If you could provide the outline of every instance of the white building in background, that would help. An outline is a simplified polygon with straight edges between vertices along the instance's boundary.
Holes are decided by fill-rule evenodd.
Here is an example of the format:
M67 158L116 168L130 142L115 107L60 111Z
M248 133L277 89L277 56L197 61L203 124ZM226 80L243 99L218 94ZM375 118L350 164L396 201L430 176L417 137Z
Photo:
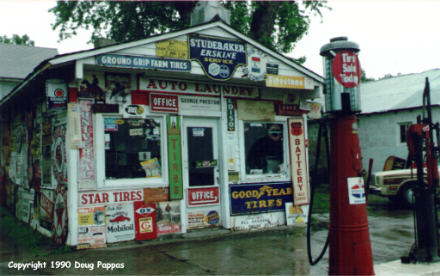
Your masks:
M41 61L54 56L58 53L57 49L38 47L0 43L0 100L4 97L32 71L36 65L38 65Z
M361 84L361 108L362 112L358 115L359 125L359 135L361 150L363 157L363 167L367 171L370 157L374 159L372 172L383 170L384 164L386 160L389 156L396 156L405 159L407 158L408 152L406 141L406 131L408 126L417 122L417 115L422 117L423 105L423 93L425 85L425 78L429 79L431 94L432 118L434 123L440 121L440 69L434 69L422 73L403 75L371 82L366 82Z

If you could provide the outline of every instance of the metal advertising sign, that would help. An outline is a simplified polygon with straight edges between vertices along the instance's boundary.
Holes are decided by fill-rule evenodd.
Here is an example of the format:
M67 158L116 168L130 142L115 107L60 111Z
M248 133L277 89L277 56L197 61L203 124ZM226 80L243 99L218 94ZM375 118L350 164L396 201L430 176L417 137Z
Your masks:
M139 80L139 86L141 91L150 92L156 92L176 94L202 96L215 96L219 97L222 93L224 97L239 98L259 98L259 91L258 87L237 85L200 82L196 82L180 80L169 80L140 77Z
M293 184L293 201L294 205L303 205L309 203L309 188L306 155L305 133L304 122L303 118L289 118L288 121L289 146L290 150L291 175Z
M206 74L211 78L217 80L226 80L230 79L238 66L247 64L246 51L244 43L236 40L229 40L216 37L197 35L193 34L189 36L189 41L190 59L197 60L201 65Z
M342 85L347 88L351 88L355 87L360 83L361 79L361 73L360 63L358 59L357 53L353 51L343 50L337 54L333 59L332 68L333 75L336 80Z
M134 225L135 225L134 218L134 211L133 204L124 204L110 205L106 206L106 226L107 242L110 243L130 240L134 240L135 236L135 232Z
M150 93L150 108L152 112L160 112L177 113L179 110L179 102L178 97L177 95L159 94Z
M219 98L209 97L185 96L179 96L179 105L180 109L179 114L184 115L188 115L217 116L221 116L221 107Z
M138 240L154 239L157 238L157 233L156 212L156 208L155 204L146 205L143 201L141 202L134 202L135 230L135 239Z
M156 49L156 56L183 59L188 59L188 45L187 41L185 41L170 39L171 40L160 41L155 43Z
M87 100L81 99L79 103L81 126L81 135L82 139L81 143L81 147L79 150L78 175L78 181L80 190L88 189L93 187L95 179L95 166L94 145L93 126L92 105L93 104L91 100Z
M50 79L46 81L46 92L48 103L47 101L47 106L49 110L62 108L66 108L68 95L66 83L62 80L54 79Z
M267 212L280 211L284 211L285 207L285 202L292 202L292 182L282 182L280 183L263 183L230 185L231 199L231 215L235 215Z
M279 88L296 89L314 89L312 80L311 79L300 76L287 76L277 75L267 74L266 77L266 86L269 87Z
M169 173L170 185L170 200L179 200L183 198L183 191L182 168L181 143L180 120L179 116L168 116L167 121L167 129L168 137L167 135L168 145Z
M227 98L227 130L230 131L235 131L235 107L234 105L235 103L233 99Z
M348 178L347 179L348 191L349 201L350 205L365 204L366 202L366 197L365 190L364 181L362 177L350 177Z
M79 206L102 205L106 205L114 203L127 203L131 202L144 200L144 196L143 189L137 189L133 190L126 190L122 191L116 190L115 191L85 192L79 194Z
M180 213L181 215L180 205L180 201L170 201L168 202L161 202L156 204L157 208L157 225L158 235L169 234L173 233L180 232L182 227L181 222Z
M188 229L194 229L212 226L218 226L220 223L220 215L218 210L214 209L210 210L209 209L207 210L200 210L196 211L188 212L188 220L187 225Z
M127 68L146 69L151 69L169 71L185 71L187 72L191 70L191 63L189 60L171 59L143 56L132 56L124 55L106 54L104 55L99 55L96 60L97 64L102 66L113 67Z
M94 248L106 247L105 215L105 207L87 207L78 209L78 249Z
M219 204L219 188L217 187L205 187L203 188L190 188L187 190L188 202L188 207L197 206L215 205Z

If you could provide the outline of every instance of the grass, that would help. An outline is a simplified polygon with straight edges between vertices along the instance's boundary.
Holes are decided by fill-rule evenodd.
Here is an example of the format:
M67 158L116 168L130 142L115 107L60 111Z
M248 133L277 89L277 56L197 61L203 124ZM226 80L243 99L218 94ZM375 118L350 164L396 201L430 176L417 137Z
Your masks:
M2 207L0 210L0 230L2 239L8 239L12 241L17 248L25 250L29 254L39 257L71 251L73 250L67 246L60 246L55 244L52 239L49 239L30 227L29 224L26 224L20 221L10 213L10 211Z

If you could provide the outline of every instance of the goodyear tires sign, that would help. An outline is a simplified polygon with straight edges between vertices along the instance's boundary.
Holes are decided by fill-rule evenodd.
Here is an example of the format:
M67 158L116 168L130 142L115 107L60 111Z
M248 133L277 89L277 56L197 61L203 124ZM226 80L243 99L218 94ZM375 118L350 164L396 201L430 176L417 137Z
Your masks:
M285 202L292 202L292 182L277 182L279 183L247 184L230 185L231 209L231 215L237 215L255 213L271 212L280 211L285 211Z

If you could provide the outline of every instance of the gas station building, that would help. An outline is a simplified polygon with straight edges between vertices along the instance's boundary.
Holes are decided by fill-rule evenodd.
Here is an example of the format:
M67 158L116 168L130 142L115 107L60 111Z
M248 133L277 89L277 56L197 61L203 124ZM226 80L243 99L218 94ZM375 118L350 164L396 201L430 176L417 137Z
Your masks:
M15 212L16 217L58 242L81 248L104 247L110 243L132 240L154 239L158 236L186 232L207 227L220 227L233 230L249 230L303 222L309 201L307 141L307 117L315 111L317 100L323 92L324 78L285 56L271 50L238 32L220 20L192 26L186 29L140 40L56 56L44 61L5 97L0 101L0 172L2 203Z

